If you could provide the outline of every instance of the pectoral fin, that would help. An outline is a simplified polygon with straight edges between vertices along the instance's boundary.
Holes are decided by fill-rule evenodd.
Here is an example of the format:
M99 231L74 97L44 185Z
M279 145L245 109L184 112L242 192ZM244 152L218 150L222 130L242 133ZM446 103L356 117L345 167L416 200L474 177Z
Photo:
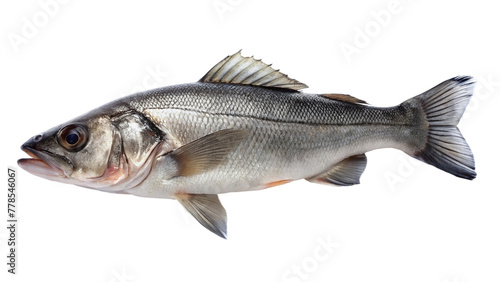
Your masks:
M217 235L225 239L227 238L227 217L226 212L219 200L218 196L215 194L177 194L176 198L184 207L192 215L196 218L196 220L206 228Z
M305 180L316 183L327 184L333 184L343 186L348 186L360 183L360 178L366 167L367 163L367 159L365 154L359 154L347 158L334 165L329 171Z
M189 176L198 174L211 169L222 162L229 153L248 135L248 131L244 130L226 129L204 136L181 147L170 153L172 158L178 163L178 176Z

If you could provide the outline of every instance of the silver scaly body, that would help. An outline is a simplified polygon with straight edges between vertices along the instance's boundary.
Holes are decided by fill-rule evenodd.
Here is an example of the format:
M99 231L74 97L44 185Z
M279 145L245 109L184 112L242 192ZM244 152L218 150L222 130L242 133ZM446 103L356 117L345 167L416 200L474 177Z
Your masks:
M283 180L294 180L313 177L329 170L343 159L378 148L391 147L407 151L418 149L417 144L411 144L417 134L421 131L415 124L422 120L419 112L403 106L380 108L334 100L322 96L251 86L210 83L196 83L166 87L137 95L124 100L129 107L142 113L151 120L163 131L183 145L214 132L226 129L246 129L251 133L227 156L227 160L215 169L188 178L182 177L166 179L162 172L154 173L158 178L149 177L142 185L126 191L132 194L151 197L172 197L179 192L199 194L209 193L213 194L261 189L268 183ZM420 139L413 143L425 144Z

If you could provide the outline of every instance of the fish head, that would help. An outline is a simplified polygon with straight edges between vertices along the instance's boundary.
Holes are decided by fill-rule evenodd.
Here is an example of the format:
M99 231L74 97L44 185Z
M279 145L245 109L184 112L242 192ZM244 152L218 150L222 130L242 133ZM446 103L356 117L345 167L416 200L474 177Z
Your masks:
M73 121L57 126L31 138L22 145L21 149L27 153L31 158L21 159L18 162L19 166L29 172L40 177L61 182L91 186L92 180L102 175L107 170L110 152L113 146L113 127L108 118L102 117L97 117Z
M107 115L102 115L80 118L53 128L41 134L35 135L22 145L21 149L31 157L18 160L18 166L37 176L51 180L109 192L121 192L140 183L147 175L151 169L153 159L158 151L157 147L162 139L155 133L149 132L150 128L144 125L142 119L131 114L125 114L118 117L111 117Z

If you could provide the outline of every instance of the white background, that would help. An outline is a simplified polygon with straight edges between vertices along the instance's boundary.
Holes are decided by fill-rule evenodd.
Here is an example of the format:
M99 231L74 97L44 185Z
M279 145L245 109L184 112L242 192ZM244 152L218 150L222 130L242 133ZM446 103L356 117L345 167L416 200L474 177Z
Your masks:
M140 89L196 81L221 59L241 49L244 55L260 58L310 86L306 93L347 93L378 106L393 106L455 75L473 75L478 82L474 97L459 126L475 155L478 178L472 181L457 178L433 167L415 162L399 151L386 149L368 153L368 165L359 185L352 187L328 187L300 181L264 191L225 194L220 197L228 213L228 240L223 240L205 230L174 201L104 193L48 181L18 170L18 276L6 274L7 229L0 228L0 281L376 281L420 281L455 282L500 280L500 192L498 182L498 141L500 73L499 14L492 1L346 1L247 1L243 0L171 1L69 1L65 3L41 1L2 2L0 9L1 28L0 89L2 94L1 167L4 171L25 155L18 147L30 137L112 100ZM2 218L6 218L6 189L0 194ZM357 50L348 56L341 49L348 44ZM7 183L6 171L1 179Z

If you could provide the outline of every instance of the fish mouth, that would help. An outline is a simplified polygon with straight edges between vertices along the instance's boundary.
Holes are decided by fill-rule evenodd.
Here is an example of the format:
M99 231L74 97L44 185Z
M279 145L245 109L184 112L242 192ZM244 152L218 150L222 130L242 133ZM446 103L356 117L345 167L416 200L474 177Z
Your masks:
M32 158L24 158L18 160L18 165L25 170L33 174L44 178L53 179L57 178L57 179L66 177L65 171L68 171L68 169L72 169L73 166L70 161L62 156L46 151L42 150L38 150L29 146L24 145L20 148Z

